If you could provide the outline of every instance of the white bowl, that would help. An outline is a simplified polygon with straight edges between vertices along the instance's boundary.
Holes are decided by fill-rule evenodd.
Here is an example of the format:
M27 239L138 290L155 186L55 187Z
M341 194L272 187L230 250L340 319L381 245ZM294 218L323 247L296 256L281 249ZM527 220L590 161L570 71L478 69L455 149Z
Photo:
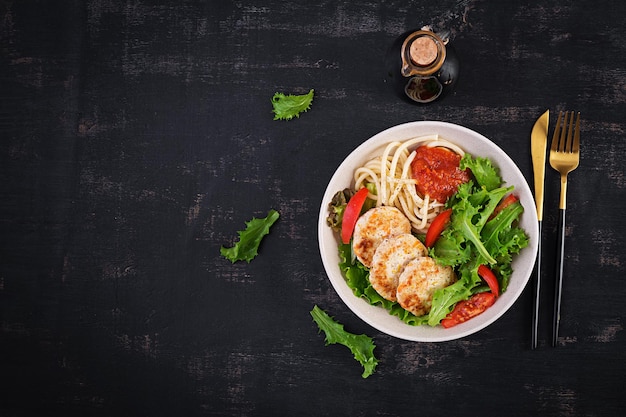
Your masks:
M424 342L436 342L453 340L470 335L488 326L504 314L516 301L528 282L534 267L538 246L538 225L534 199L528 184L523 175L512 159L500 148L485 137L465 127L445 122L424 121L407 123L390 128L377 134L356 148L342 163L331 178L322 200L318 222L319 246L324 267L333 287L346 305L361 319L378 330L389 335L406 340ZM507 289L497 300L495 304L480 315L451 328L445 329L440 326L433 327L426 325L412 326L391 315L382 307L370 305L367 301L356 296L348 286L340 270L338 251L339 236L327 225L328 205L335 193L347 187L353 186L353 174L355 169L371 158L382 154L382 148L390 142L407 140L414 137L435 134L456 144L473 156L487 157L500 169L500 173L506 185L513 185L524 209L519 223L529 236L529 245L516 255L512 264L513 272Z

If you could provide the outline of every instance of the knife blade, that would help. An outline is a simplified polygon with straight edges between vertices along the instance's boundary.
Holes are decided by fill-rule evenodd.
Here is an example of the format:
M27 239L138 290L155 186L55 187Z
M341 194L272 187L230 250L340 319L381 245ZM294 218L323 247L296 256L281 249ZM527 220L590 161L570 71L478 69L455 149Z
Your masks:
M541 228L543 213L544 185L546 161L547 141L549 121L549 110L546 110L537 120L534 125L531 134L531 153L534 177L534 181L535 199L539 230L538 239L538 248L534 286L533 314L532 323L532 335L531 348L536 350L537 344L541 279Z
M549 118L549 110L546 110L537 120L534 125L531 134L531 153L533 166L534 178L535 199L538 221L541 222L543 213L544 181L545 176L546 160L547 141Z

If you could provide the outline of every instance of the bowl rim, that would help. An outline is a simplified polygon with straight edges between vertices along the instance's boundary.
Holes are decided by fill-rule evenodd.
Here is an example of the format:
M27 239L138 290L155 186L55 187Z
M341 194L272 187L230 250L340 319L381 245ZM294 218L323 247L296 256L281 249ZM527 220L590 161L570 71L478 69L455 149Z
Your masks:
M406 340L420 342L443 342L466 337L483 329L497 320L508 311L519 298L529 281L536 261L539 233L534 198L526 179L515 162L496 144L478 132L454 123L439 121L414 121L393 126L379 132L362 143L346 156L333 174L325 190L321 203L318 220L318 240L320 253L326 274L336 292L349 309L365 322L379 331L394 337ZM505 184L514 185L524 209L520 223L530 238L529 245L516 255L513 264L514 271L507 289L497 300L500 304L497 308L492 307L473 319L448 329L437 326L412 326L405 323L379 306L372 306L365 300L356 296L348 286L338 266L339 260L337 246L339 242L338 235L325 223L328 212L328 204L336 192L353 183L352 174L355 164L364 162L383 146L392 141L403 141L416 137L435 133L456 144L474 156L489 157L499 169ZM470 141L470 150L460 141ZM345 171L350 171L349 179L346 183ZM460 135L459 140L449 136ZM480 149L479 153L474 153L473 148Z

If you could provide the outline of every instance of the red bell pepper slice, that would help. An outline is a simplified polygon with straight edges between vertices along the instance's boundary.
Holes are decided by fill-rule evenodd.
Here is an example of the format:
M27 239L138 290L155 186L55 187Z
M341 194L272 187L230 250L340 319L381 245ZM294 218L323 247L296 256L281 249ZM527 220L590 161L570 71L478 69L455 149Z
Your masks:
M427 231L425 239L425 243L426 247L432 247L441 234L445 228L450 219L452 213L452 209L447 209L437 215L429 227Z
M369 193L368 189L364 187L360 189L357 193L353 195L347 204L343 215L341 233L342 242L345 244L349 243L353 233L355 225L360 215L361 210Z
M490 216L489 219L490 220L496 216L497 214L510 205L518 201L519 201L519 199L516 195L512 194L509 194L498 204Z
M499 296L499 284L498 280L496 276L490 268L485 265L480 265L478 268L478 275L486 282L490 289L493 294L497 297Z
M475 294L466 300L463 300L457 303L452 311L441 321L441 325L445 328L449 328L466 321L480 314L495 303L496 296L490 292L483 292Z

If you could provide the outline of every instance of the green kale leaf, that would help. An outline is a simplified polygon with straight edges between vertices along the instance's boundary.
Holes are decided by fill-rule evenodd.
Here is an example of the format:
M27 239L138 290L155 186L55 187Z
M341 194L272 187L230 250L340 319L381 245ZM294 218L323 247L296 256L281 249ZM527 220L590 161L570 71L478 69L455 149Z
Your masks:
M374 354L375 345L370 337L364 334L356 335L345 330L343 325L337 322L324 311L316 305L310 313L314 320L318 326L320 331L324 331L326 345L339 343L349 348L353 354L355 359L363 366L362 378L366 378L371 375L375 371L378 361Z
M274 120L289 120L295 117L299 117L300 113L305 112L310 108L314 95L314 91L312 88L307 94L299 95L286 95L282 93L275 93L271 100L274 114Z
M276 221L279 217L279 213L272 209L265 218L260 219L254 218L250 221L246 223L246 229L238 232L239 240L232 248L221 247L220 251L222 256L228 259L233 263L237 261L245 261L249 262L258 255L258 249L263 237L269 233L269 229Z

